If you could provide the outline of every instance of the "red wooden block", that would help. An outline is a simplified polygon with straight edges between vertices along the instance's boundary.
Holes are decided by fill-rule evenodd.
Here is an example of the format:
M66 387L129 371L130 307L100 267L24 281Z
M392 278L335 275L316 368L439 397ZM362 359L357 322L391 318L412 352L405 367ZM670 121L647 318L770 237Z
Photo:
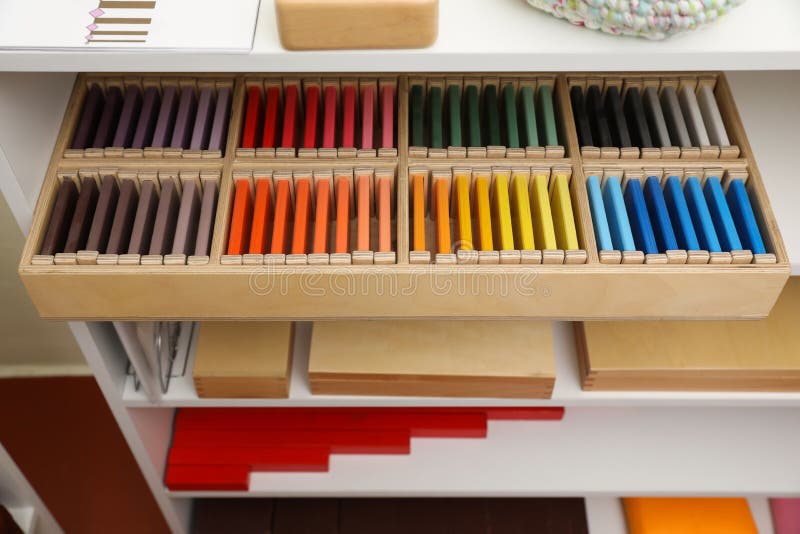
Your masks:
M306 411L297 413L258 411L244 408L236 410L229 410L228 414L206 413L201 409L189 412L181 411L175 419L175 431L194 430L218 431L223 430L296 429L303 430L409 430L412 437L468 437L481 438L486 436L487 420L486 414L482 412L469 412L467 408L463 412L445 413L432 413L425 410L415 410L383 412L378 409L367 411L340 411L334 410L318 412Z
M320 96L320 86L312 85L306 89L305 106L304 143L304 148L317 148L317 127L319 114Z
M374 111L376 106L375 97L375 87L371 85L366 85L363 90L361 95L362 113L362 149L373 149L374 135Z
M283 125L281 148L294 148L296 145L296 124L298 115L299 101L299 89L297 85L290 85L285 88L285 99Z
M281 95L280 88L276 86L272 86L267 89L267 96L264 129L261 146L265 148L276 148L278 129L278 120L281 103Z
M352 85L348 85L343 87L342 106L342 142L341 144L343 148L355 148L355 142L356 106L356 88Z
M168 461L169 465L245 465L250 467L252 471L265 472L328 472L330 450L326 447L307 448L241 447L174 447L169 452Z
M352 431L317 430L178 430L173 435L173 447L293 447L314 447L329 446L331 453L342 454L408 454L410 450L410 434L408 430Z
M382 124L381 128L382 136L382 148L394 148L394 98L395 90L394 86L388 85L381 88L381 106Z
M564 407L496 407L485 409L488 419L493 420L562 420L565 412Z
M260 131L262 92L260 87L253 85L248 90L247 105L243 130L241 148L255 148L259 142L258 135Z
M167 465L165 477L165 484L172 491L247 491L249 487L249 477L250 469L247 465L232 466L182 465Z
M337 90L336 86L327 86L324 92L324 114L323 137L322 148L336 148L336 126L338 106L337 99Z

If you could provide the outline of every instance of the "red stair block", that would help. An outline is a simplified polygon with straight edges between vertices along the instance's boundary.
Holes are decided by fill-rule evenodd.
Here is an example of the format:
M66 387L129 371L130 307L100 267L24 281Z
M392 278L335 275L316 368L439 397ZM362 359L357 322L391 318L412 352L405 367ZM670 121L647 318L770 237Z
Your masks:
M175 419L173 439L165 480L168 487L174 490L248 490L250 471L305 472L325 472L329 469L329 454L410 454L410 438L486 438L488 420L504 420L555 421L564 418L563 407L361 407L305 408L193 408L179 409Z
M242 409L232 413L219 412L215 410L193 409L179 411L175 424L176 430L206 429L223 430L269 429L328 430L409 430L412 437L469 437L480 438L486 436L486 414L479 412L432 413L426 410L407 410L386 412L380 409L352 410L313 410L275 411L256 409Z
M329 451L328 447L304 448L215 447L201 445L194 447L173 447L169 452L168 463L172 465L247 466L251 471L270 472L327 472L329 465Z
M200 444L207 447L318 447L329 446L331 454L410 454L410 434L407 430L375 431L341 431L307 430L187 430L174 433L172 447L191 447Z
M196 465L170 465L166 467L165 484L170 490L177 491L247 491L249 487L249 466L218 466Z

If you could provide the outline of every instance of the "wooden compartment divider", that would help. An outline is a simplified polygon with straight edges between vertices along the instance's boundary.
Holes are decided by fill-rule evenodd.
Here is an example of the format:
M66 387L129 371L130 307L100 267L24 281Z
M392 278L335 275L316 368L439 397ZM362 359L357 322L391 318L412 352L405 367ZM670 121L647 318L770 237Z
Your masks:
M766 193L725 77L722 73L570 74L504 73L490 74L328 74L260 75L91 74L79 75L47 173L18 271L42 317L69 319L283 319L429 317L433 318L466 317L580 319L645 318L735 318L767 316L789 275L789 263ZM652 171L713 169L746 177L746 184L767 252L746 264L715 264L674 263L655 257L636 265L598 250L585 184L588 173L615 169L635 179ZM522 263L523 250L503 256L507 261L473 262L471 255L421 259L413 250L410 169L451 177L456 169L520 172L560 169L569 174L569 189L579 248L562 256L546 250L524 254L533 264ZM210 253L205 257L163 257L160 262L125 262L87 253L62 262L39 255L60 180L109 173L119 177L172 176L179 180L215 180L219 187ZM294 181L301 175L316 181L362 169L391 172L394 179L392 256L350 254L350 259L307 255L289 255L276 262L257 256L229 257L227 248L236 179L266 176ZM673 79L680 83L705 83L711 79L728 135L739 152L720 150L714 159L689 159L681 153L639 153L636 158L607 158L584 152L579 145L569 95L569 86L592 78L605 84ZM116 151L66 153L90 80L105 83L145 83L145 79L224 84L233 88L225 154L196 154L191 151L132 154ZM395 84L395 149L294 151L283 153L240 149L248 86L293 81L312 84ZM552 83L561 150L485 150L486 154L423 150L409 146L409 84L469 80L502 84L509 81L517 88L532 83Z

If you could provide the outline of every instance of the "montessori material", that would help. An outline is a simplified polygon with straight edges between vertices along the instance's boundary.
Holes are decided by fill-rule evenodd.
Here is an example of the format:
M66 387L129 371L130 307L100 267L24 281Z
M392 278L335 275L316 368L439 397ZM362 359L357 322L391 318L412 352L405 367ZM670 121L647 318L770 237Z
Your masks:
M218 158L224 154L231 104L232 80L204 77L146 78L132 77L116 78L88 78L77 83L76 88L83 102L77 125L64 154L65 158L98 157L118 157L135 158L160 156Z
M64 173L53 213L53 223L43 243L41 252L54 255L54 262L61 264L122 265L207 263L213 216L216 208L216 190L220 175L213 173L172 173L108 171L101 176L83 171L76 173ZM82 183L80 194L75 194L75 183ZM201 195L204 187L209 194L201 203ZM68 230L64 230L68 217L71 221Z
M407 455L411 453L411 438L486 438L488 420L522 421L550 423L563 419L564 409L559 407L439 408L313 408L239 408L179 409L176 414L172 439L166 465L165 484L172 490L229 490L248 491L250 473L269 472L327 472L330 455L350 454L363 455L374 454Z
M235 172L233 176L232 202L225 251L220 261L226 265L303 265L396 264L396 250L392 201L396 178L393 170L364 168L310 171L271 171Z
M273 77L245 79L246 99L236 151L237 158L337 158L379 156L396 157L396 115L398 82L397 77L377 77L307 78ZM416 112L423 113L421 101Z
M712 72L667 73L215 74L79 74L43 185L20 266L20 275L41 315L54 318L139 320L176 317L210 319L465 317L576 319L718 319L766 317L789 275L789 263L762 179L724 74ZM678 113L690 138L680 99L688 102L698 134L697 109L709 139L727 136L730 146L679 146ZM129 147L91 147L105 110L117 120L109 135ZM623 144L623 121L631 144Z
M293 324L283 322L203 322L200 326L196 347L193 371L193 379L198 396L202 398L275 398L288 397L293 345Z
M411 76L410 81L410 154L422 156L456 158L465 156L502 158L507 157L563 157L565 141L559 134L562 124L561 115L557 112L553 78L455 78L418 78ZM445 90L447 94L446 107L444 101Z
M739 147L731 142L727 125L730 121L731 110L725 91L718 90L719 86L726 83L722 78L711 75L673 77L643 74L636 76L568 76L571 106L582 154L585 158L644 158L648 159L667 158L702 159L733 158L739 156ZM725 110L727 117L722 116L721 108Z
M689 534L715 534L723 532L733 534L757 534L758 530L755 524L746 499L741 498L627 498L623 499L629 534L673 534L679 532Z
M796 349L799 338L796 326L800 317L800 280L790 279L768 318L754 321L673 321L595 322L577 323L576 338L583 389L591 390L719 390L742 391L800 391L800 355Z
M586 190L589 199L601 263L704 264L767 264L776 262L774 255L766 252L759 224L754 215L751 194L746 188L747 170L724 171L718 168L690 169L685 173L676 169L639 169L587 168ZM606 225L610 227L611 241L604 234Z
M485 169L465 166L430 171L422 167L411 167L410 172L412 178L411 205L414 220L413 233L414 252L410 259L411 263L463 264L580 264L586 262L587 255L580 243L570 187L570 169L561 167L505 168ZM425 193L428 181L432 181L431 206L427 211ZM473 227L477 239L473 242Z
M518 322L408 321L335 321L314 323L308 369L310 385L314 394L540 398L550 398L555 377L551 323L526 321ZM399 360L396 354L404 354ZM495 357L502 352L503 358Z

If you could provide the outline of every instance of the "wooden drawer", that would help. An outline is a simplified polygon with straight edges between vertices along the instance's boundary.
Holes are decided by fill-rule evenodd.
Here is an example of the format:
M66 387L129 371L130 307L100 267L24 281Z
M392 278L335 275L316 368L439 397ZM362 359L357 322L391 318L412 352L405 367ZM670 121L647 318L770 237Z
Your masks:
M474 74L449 75L296 75L301 84L351 83L345 79L397 88L395 150L317 152L306 157L297 152L283 156L240 150L248 86L264 87L285 78L253 75L210 77L234 88L226 148L223 154L182 152L178 158L121 155L116 152L65 154L76 125L88 80L99 80L97 75L80 75L44 182L20 266L20 275L42 317L70 319L254 319L438 317L550 318L555 319L685 318L743 318L767 316L790 274L789 263L761 178L723 74L715 73L681 74L676 79L711 80L725 126L739 153L721 151L716 158L666 157L606 158L581 154L568 89L587 75L510 73L495 78L518 90L530 79L553 86L556 125L564 154L537 147L499 152L410 150L409 88L412 81L429 87L447 79L480 79L484 86L496 79ZM623 185L655 176L661 184L670 176L696 176L701 183L712 175L723 181L738 178L745 189L764 243L764 253L648 254L641 250L599 250L587 184L592 175L602 180L615 174ZM178 212L185 190L198 197L194 210L202 210L203 201L212 206L203 227L187 199L187 209L193 216L179 235L188 242L206 233L206 247L166 246L136 253L108 254L106 250L41 253L62 182L74 182L73 204L85 180L93 178L99 191L106 176L120 188L129 179L139 193L144 183L158 195L166 185ZM232 218L237 217L237 183L243 180L241 205L249 224L259 180L268 180L269 199L278 195L278 181L290 183L285 201L294 206L297 181L308 180L306 227L313 226L318 182L330 179L330 232L335 232L336 184L341 177L349 177L350 207L345 252L335 250L333 233L320 250L254 250L231 247ZM469 176L468 203L474 203L473 179L483 173L494 188L496 177L508 175L512 215L520 208L518 194L533 195L536 176L547 175L541 192L555 221L556 241L538 238L526 243L500 241L485 250L469 251L459 236L456 181L465 171ZM415 246L414 175L424 173L423 232L428 239L424 251ZM433 208L436 189L448 192L448 202L435 208L448 211L447 239L437 242L439 228ZM632 79L639 75L593 75L603 80ZM119 74L99 81L140 79L139 75ZM541 212L531 203L534 231ZM287 219L287 236L295 231L295 219ZM571 238L563 234L565 226L575 228ZM364 224L358 224L358 209L364 210ZM668 79L668 74L652 74L653 79ZM440 244L449 244L449 251L436 250ZM369 185L358 188L362 174ZM430 187L439 178L448 184Z

